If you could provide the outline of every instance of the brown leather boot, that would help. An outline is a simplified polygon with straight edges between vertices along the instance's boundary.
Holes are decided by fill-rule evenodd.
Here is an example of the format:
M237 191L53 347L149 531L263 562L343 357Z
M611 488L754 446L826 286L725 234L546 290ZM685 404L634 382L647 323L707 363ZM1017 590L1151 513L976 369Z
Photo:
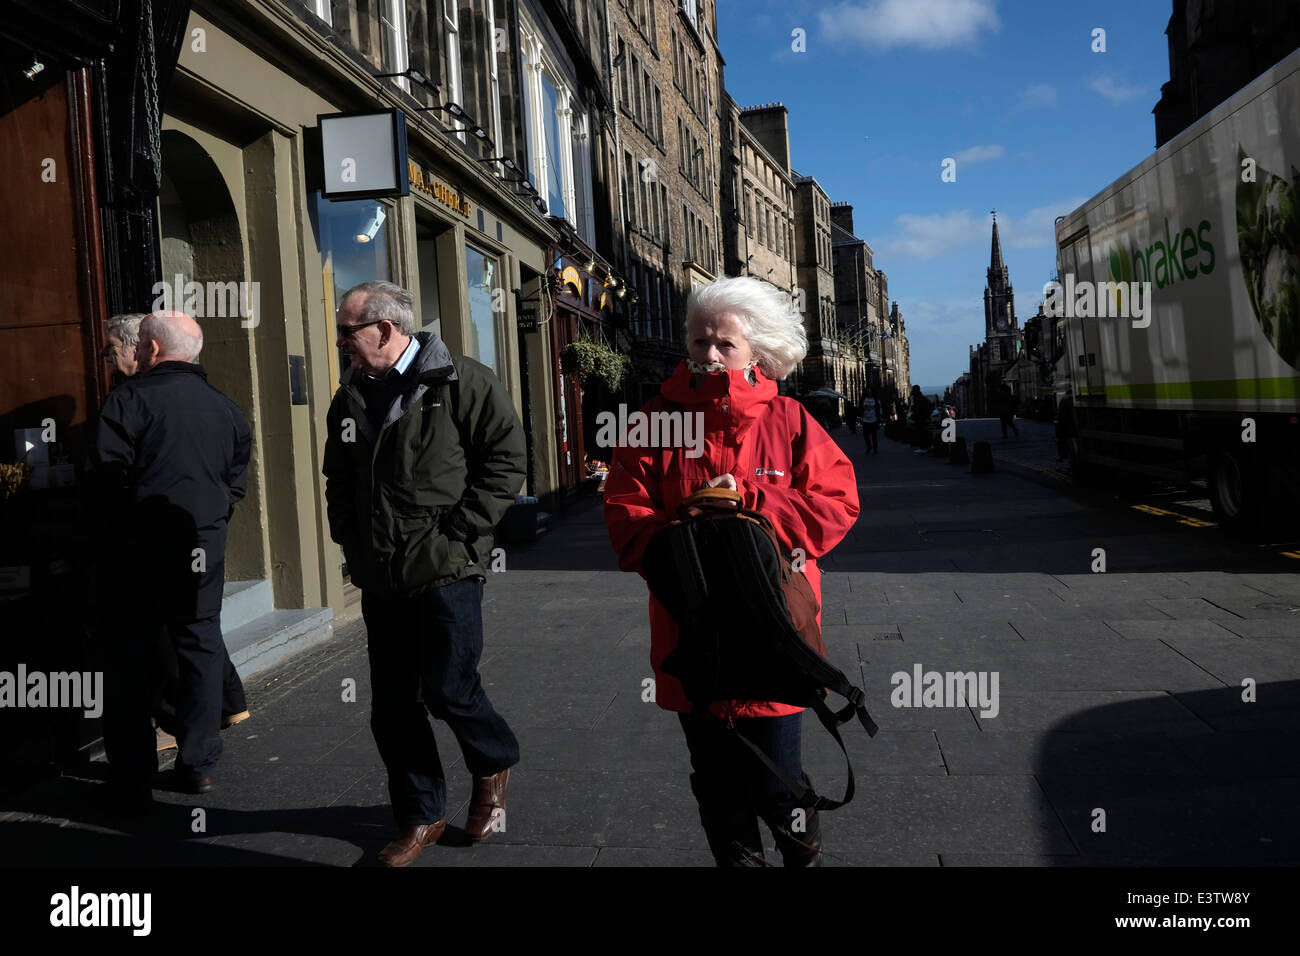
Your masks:
M494 820L499 831L505 828L506 786L510 770L506 769L490 777L474 777L474 792L465 827L466 834L471 841L478 841L484 839L493 831Z
M403 830L398 838L388 844L378 855L378 862L384 866L405 867L415 860L426 846L436 843L446 829L447 821L445 817L436 823L413 826Z

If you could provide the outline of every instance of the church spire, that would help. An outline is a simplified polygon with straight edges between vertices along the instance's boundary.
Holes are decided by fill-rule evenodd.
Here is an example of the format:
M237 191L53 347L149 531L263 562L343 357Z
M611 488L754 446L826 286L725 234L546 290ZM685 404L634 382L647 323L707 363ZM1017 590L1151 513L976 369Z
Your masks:
M1004 263L996 219L996 209L991 212L993 217L990 274L990 284L997 278L1004 276L1006 269Z

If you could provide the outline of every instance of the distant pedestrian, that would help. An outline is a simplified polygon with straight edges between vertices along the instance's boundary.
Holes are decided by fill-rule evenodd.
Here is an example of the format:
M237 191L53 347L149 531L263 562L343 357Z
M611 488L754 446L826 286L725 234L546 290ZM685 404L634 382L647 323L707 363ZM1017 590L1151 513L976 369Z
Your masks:
M933 409L933 405L921 391L919 385L913 385L910 394L910 417L912 426L917 429L928 429L930 422L930 415Z
M1003 383L1000 388L998 399L998 408L1003 439L1007 439L1007 429L1009 426L1018 438L1020 434L1014 420L1018 405L1018 398L1012 391L1009 384Z
M242 710L243 688L230 665L220 626L227 528L237 502L244 497L252 434L241 409L209 383L198 359L204 339L196 320L180 312L154 312L141 321L135 355L138 372L113 389L100 412L88 456L85 481L107 550L97 566L98 606L108 643L104 734L113 797L124 809L140 809L151 801L151 778L157 767L157 736L150 722L156 635L165 628L178 660L175 733L180 747L174 770L178 787L186 792L203 793L213 789L212 772L221 755L223 682Z
M330 536L341 545L352 581L362 592L373 692L371 728L388 774L388 788L399 833L378 855L381 865L405 866L441 837L447 825L446 780L429 716L445 721L455 735L472 781L465 833L474 842L504 829L508 772L519 761L519 741L484 692L478 670L483 645L482 602L495 529L525 480L524 432L506 389L489 368L469 358L452 354L436 334L417 331L411 293L391 282L375 281L354 286L339 300L336 343L351 359L328 411L323 467Z
M881 404L873 388L868 388L862 400L859 417L862 425L865 442L868 451L873 454L878 454L878 441L877 430L883 416Z

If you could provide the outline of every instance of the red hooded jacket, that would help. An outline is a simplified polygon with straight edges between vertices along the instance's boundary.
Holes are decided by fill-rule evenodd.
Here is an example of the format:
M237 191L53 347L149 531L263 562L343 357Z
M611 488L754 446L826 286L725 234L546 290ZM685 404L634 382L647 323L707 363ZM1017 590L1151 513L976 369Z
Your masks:
M735 477L744 505L769 517L786 552L801 548L805 555L804 573L821 604L820 573L816 561L841 541L860 513L855 474L850 460L798 402L778 395L776 383L757 369L692 375L685 359L642 412L680 411L703 414L702 454L696 454L701 442L698 431L690 431L688 448L617 447L605 488L605 521L622 570L641 572L642 555L651 537L674 516L681 501L711 479L729 473ZM661 662L678 645L677 625L665 608L650 595L651 661L656 677L656 702L664 709L688 713L692 708L678 680L662 671ZM718 701L709 710L718 717L783 716L801 711L800 707L765 701Z

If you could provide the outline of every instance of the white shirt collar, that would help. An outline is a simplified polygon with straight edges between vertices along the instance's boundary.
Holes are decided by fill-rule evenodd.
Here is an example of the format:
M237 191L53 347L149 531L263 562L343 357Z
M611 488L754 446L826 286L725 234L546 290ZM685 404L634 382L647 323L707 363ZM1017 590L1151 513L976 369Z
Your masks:
M399 375L405 373L409 367L420 347L420 343L413 335L407 347L394 366Z

